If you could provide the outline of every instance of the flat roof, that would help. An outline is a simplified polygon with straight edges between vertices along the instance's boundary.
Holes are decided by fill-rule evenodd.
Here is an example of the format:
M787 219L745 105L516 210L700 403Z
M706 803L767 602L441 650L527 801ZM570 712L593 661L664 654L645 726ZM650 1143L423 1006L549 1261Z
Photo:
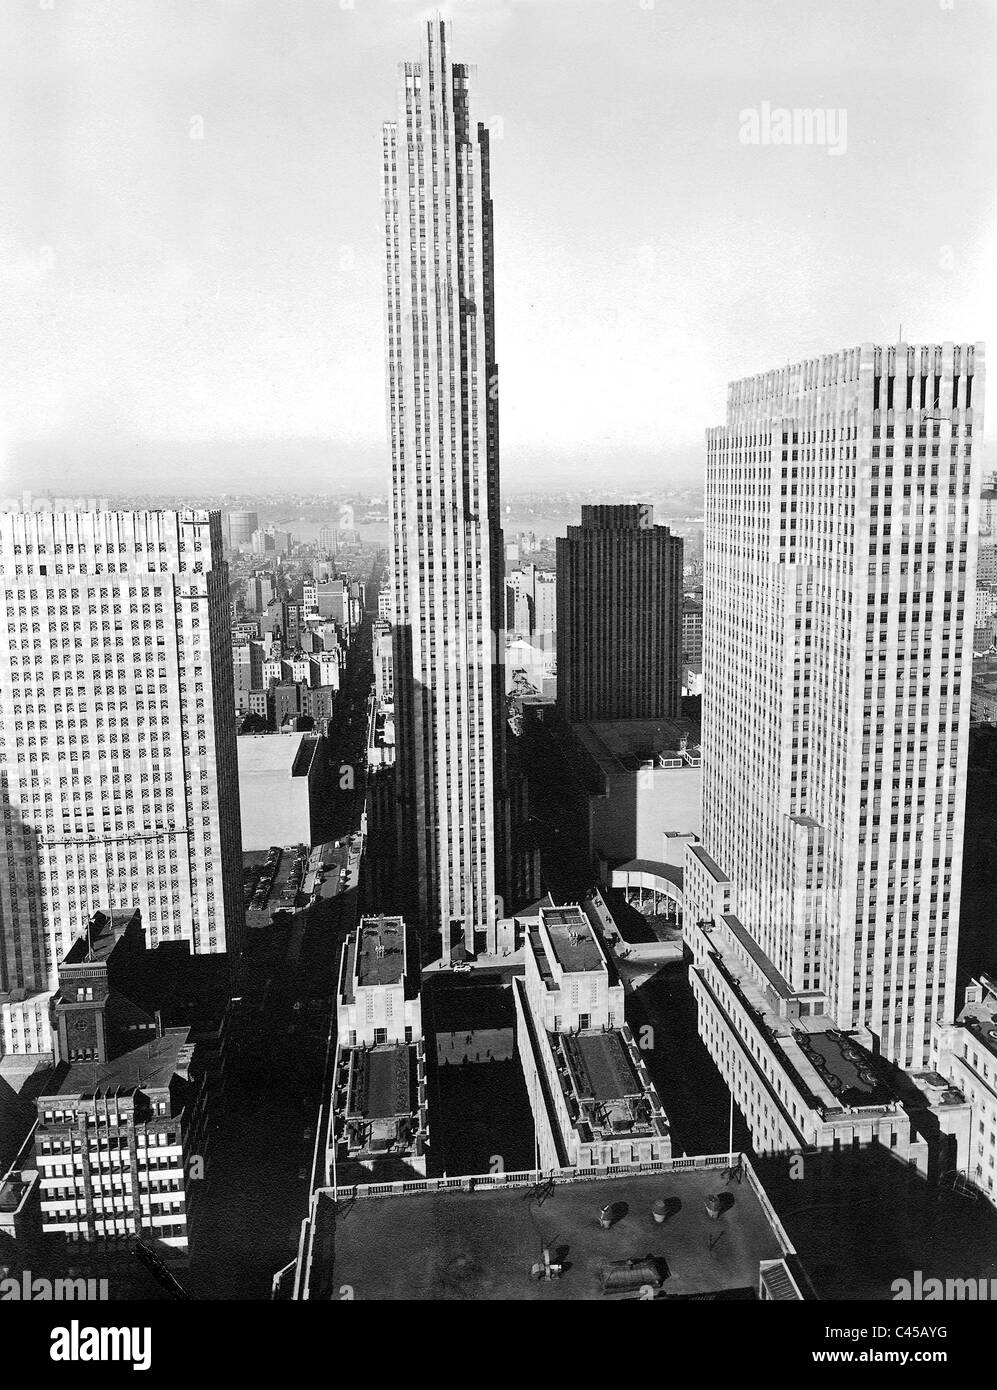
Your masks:
M401 916L387 917L383 916L363 918L359 926L354 968L357 986L389 985L399 983L405 974L405 926Z
M993 1055L997 1057L997 1011L992 1004L983 1003L967 1005L956 1021L970 1031L974 1038Z
M823 1014L807 1015L791 1020L781 1017L757 979L756 966L746 964L720 933L707 929L711 951L718 959L723 972L755 1016L755 1022L766 1036L773 1056L786 1070L796 1087L829 1119L837 1112L856 1107L890 1109L899 1099L885 1080L879 1064L855 1035L840 1032L831 1017ZM867 1071L876 1078L876 1089L871 1093L848 1087L853 1059L844 1055L846 1050L855 1057L854 1071ZM816 1038L833 1033L841 1041L814 1046Z
M317 745L314 736L302 731L239 735L236 741L239 773L243 774L284 772L288 775L304 775L294 768L305 740L310 739ZM302 770L307 773L307 766Z
M758 1290L760 1261L781 1259L784 1250L753 1187L747 1181L725 1184L723 1168L702 1167L607 1178L563 1177L539 1192L527 1186L419 1191L400 1196L366 1197L334 1207L331 1196L321 1195L317 1216L310 1298L336 1298L343 1283L351 1285L357 1298L376 1300L581 1300L601 1298L601 1274L610 1261L658 1259L664 1279L661 1296L719 1295L737 1290ZM529 1273L545 1247L565 1266L562 1278L534 1282ZM716 1222L706 1214L705 1199L722 1192L731 1202ZM661 1199L672 1209L664 1225L654 1223L651 1206ZM599 1211L609 1204L616 1219L608 1230L599 1227Z
M604 969L604 959L595 937L590 921L581 907L574 905L540 907L540 921L545 929L558 963L565 973L587 972Z
M563 1044L580 1097L603 1102L642 1094L644 1088L637 1076L618 1030L607 1032L591 1032L562 1035Z
M717 883L730 883L731 879L721 869L717 863L701 844L695 844L690 847L690 851L704 866Z
M797 1033L796 1042L808 1056L832 1091L844 1104L858 1106L887 1103L896 1098L893 1092L883 1081L877 1070L874 1058L851 1037L831 1029L817 1033Z
M700 747L700 727L694 721L681 717L671 720L607 720L572 723L572 732L604 773L616 775L632 771L642 760L655 759L660 754L678 754L684 736L689 753Z
M733 937L741 946L770 986L782 998L792 997L796 992L748 931L734 914L723 914L722 919Z
M347 1118L358 1116L367 1119L390 1119L412 1114L417 1107L417 1098L414 1094L413 1082L415 1057L413 1044L381 1045L372 1049L362 1048L350 1049L351 1070L346 1110Z

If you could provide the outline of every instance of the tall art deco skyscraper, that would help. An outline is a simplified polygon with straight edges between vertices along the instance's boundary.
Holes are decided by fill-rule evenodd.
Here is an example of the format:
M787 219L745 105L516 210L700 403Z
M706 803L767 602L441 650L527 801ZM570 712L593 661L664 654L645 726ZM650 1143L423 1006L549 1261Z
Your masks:
M704 592L703 849L734 885L737 917L791 988L818 1000L841 1029L869 1029L886 1056L904 1068L928 1062L932 1021L950 1019L954 1006L970 695L984 376L982 344L900 345L869 344L731 383L726 424L708 434Z
M43 991L56 985L58 963L95 911L140 910L149 941L186 940L197 953L239 949L242 933L241 844L229 619L228 567L223 561L220 513L200 511L91 511L0 514L0 991Z
M404 853L417 891L423 932L441 932L445 957L457 946L493 949L507 855L507 801L504 784L504 690L498 636L502 627L504 556L499 514L498 410L488 132L471 118L471 68L450 59L450 26L436 19L426 24L421 60L399 67L398 120L383 126L386 273L387 405L392 461L392 520L396 713L400 814Z

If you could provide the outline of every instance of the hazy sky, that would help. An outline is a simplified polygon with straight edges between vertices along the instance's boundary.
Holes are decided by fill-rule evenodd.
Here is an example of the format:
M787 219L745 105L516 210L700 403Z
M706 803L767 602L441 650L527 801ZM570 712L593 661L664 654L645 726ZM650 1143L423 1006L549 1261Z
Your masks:
M462 0L439 8L453 23L454 57L477 64L476 115L492 126L503 481L507 488L693 477L701 470L703 429L722 420L727 379L871 339L930 341L951 337L994 342L997 4L983 0L555 0ZM418 56L424 5L397 0L10 0L0 10L0 275L0 477L6 488L86 490L326 485L359 476L386 483L382 333L380 123L394 116L396 62ZM740 112L764 104L846 112L844 148L742 143Z

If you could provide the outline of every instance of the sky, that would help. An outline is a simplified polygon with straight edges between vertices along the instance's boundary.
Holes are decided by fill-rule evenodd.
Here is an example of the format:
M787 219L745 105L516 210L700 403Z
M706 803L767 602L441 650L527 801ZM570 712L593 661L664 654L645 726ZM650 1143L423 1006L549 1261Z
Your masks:
M702 475L704 430L722 421L728 380L868 340L995 341L997 5L987 0L460 0L438 8L453 24L453 56L477 66L472 105L491 130L503 486L506 490L687 483ZM396 63L419 57L421 21L437 9L401 0L12 0L0 9L0 482L5 490L77 492L313 489L359 483L386 490L380 129L394 114ZM834 112L825 144L766 142L765 107Z

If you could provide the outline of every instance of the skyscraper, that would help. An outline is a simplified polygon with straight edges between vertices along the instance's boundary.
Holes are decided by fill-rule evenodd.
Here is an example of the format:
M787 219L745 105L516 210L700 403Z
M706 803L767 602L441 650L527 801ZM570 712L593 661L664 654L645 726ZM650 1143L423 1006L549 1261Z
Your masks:
M259 529L258 512L246 510L233 510L228 515L229 539L232 549L247 549L251 548L253 534Z
M450 59L450 26L437 20L426 23L421 60L399 66L398 119L383 126L386 275L386 343L388 424L392 459L391 519L400 822L423 931L441 931L445 956L456 946L493 949L507 854L508 805L504 785L504 702L498 638L504 613L503 548L499 516L498 386L495 356L492 229L488 132L471 118L471 68Z
M680 620L682 597L682 542L665 527L653 525L653 507L644 504L583 506L581 525L567 527L567 536L557 539L557 594L558 705L565 719L576 722L610 719L675 718L681 711Z
M215 511L187 510L0 513L0 815L0 990L44 990L55 985L58 964L93 912L140 908L149 941L187 940L198 953L238 947L243 925L240 828L227 565L222 560L221 515Z
M807 995L805 1012L827 1013L841 1029L867 1029L889 1060L914 1069L928 1062L932 1021L953 1016L963 841L984 378L982 344L862 346L735 382L729 386L727 423L708 433L704 591L703 850L689 881L705 866L717 884L732 880L738 920L790 992ZM713 916L702 901L686 911Z

